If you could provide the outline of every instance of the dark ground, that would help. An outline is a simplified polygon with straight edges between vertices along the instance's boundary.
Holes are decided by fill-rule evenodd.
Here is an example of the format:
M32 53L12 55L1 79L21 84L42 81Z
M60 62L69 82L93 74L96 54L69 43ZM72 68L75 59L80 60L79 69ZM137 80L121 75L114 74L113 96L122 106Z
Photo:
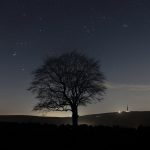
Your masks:
M45 150L54 149L80 149L78 148L87 149L87 148L94 149L128 149L133 148L135 149L141 147L142 150L145 146L149 146L150 140L150 127L138 127L137 129L133 128L108 127L102 126L95 126L95 127L84 125L78 127L78 128L74 129L69 125L63 125L59 126L53 125L46 125L27 123L22 124L18 123L0 123L0 144L3 150L4 149L40 149L47 149Z

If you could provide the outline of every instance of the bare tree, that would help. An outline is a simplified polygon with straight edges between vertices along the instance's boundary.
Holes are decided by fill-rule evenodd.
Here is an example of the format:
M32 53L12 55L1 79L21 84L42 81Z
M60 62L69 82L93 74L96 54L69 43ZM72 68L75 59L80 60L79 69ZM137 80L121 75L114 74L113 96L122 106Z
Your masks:
M78 124L78 106L83 105L85 105L92 102L96 100L100 101L101 100L106 88L104 84L105 79L103 74L100 70L100 67L99 62L84 55L77 52L73 51L74 52L66 53L58 57L49 57L45 60L43 65L33 73L34 77L33 81L30 86L29 90L37 94L37 98L40 100L34 108L34 110L39 110L60 111L72 111L72 120L73 126L77 126Z

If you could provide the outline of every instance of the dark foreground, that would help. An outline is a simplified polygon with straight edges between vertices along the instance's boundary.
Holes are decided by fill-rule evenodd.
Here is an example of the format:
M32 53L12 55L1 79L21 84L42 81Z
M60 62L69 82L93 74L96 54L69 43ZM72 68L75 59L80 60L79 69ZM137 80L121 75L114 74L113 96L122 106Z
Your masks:
M37 149L37 148L49 150L50 149L77 149L81 148L86 149L84 148L97 149L128 149L132 147L137 148L137 147L141 147L142 148L147 146L150 142L150 127L140 127L136 129L134 128L127 128L111 127L97 126L95 127L83 125L78 127L79 128L74 129L69 125L65 125L60 126L52 125L31 124L7 123L0 123L0 144L1 148L6 149L25 149L27 150L32 148L33 149Z

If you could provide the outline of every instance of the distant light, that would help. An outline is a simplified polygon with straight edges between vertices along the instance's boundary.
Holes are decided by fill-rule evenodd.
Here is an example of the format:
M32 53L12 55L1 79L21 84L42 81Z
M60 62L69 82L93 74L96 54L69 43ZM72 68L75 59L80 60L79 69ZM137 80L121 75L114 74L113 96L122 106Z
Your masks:
M96 116L96 118L100 117L101 116Z
M131 112L127 110L126 112Z
M123 112L120 110L117 112L120 114Z

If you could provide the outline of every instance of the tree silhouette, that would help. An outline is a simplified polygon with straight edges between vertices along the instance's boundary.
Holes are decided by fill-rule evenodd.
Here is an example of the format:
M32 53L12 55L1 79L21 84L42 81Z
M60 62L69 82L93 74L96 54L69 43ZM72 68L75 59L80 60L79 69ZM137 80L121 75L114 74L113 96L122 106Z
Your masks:
M101 100L106 88L104 84L105 79L103 74L100 70L100 67L99 62L84 55L77 52L73 51L74 52L66 53L58 57L49 57L45 60L43 65L40 68L33 72L34 79L33 80L29 89L32 92L36 94L39 101L33 110L38 110L61 111L72 111L72 122L73 126L77 126L78 124L78 106L83 105L85 105L92 102L96 100L100 101Z

